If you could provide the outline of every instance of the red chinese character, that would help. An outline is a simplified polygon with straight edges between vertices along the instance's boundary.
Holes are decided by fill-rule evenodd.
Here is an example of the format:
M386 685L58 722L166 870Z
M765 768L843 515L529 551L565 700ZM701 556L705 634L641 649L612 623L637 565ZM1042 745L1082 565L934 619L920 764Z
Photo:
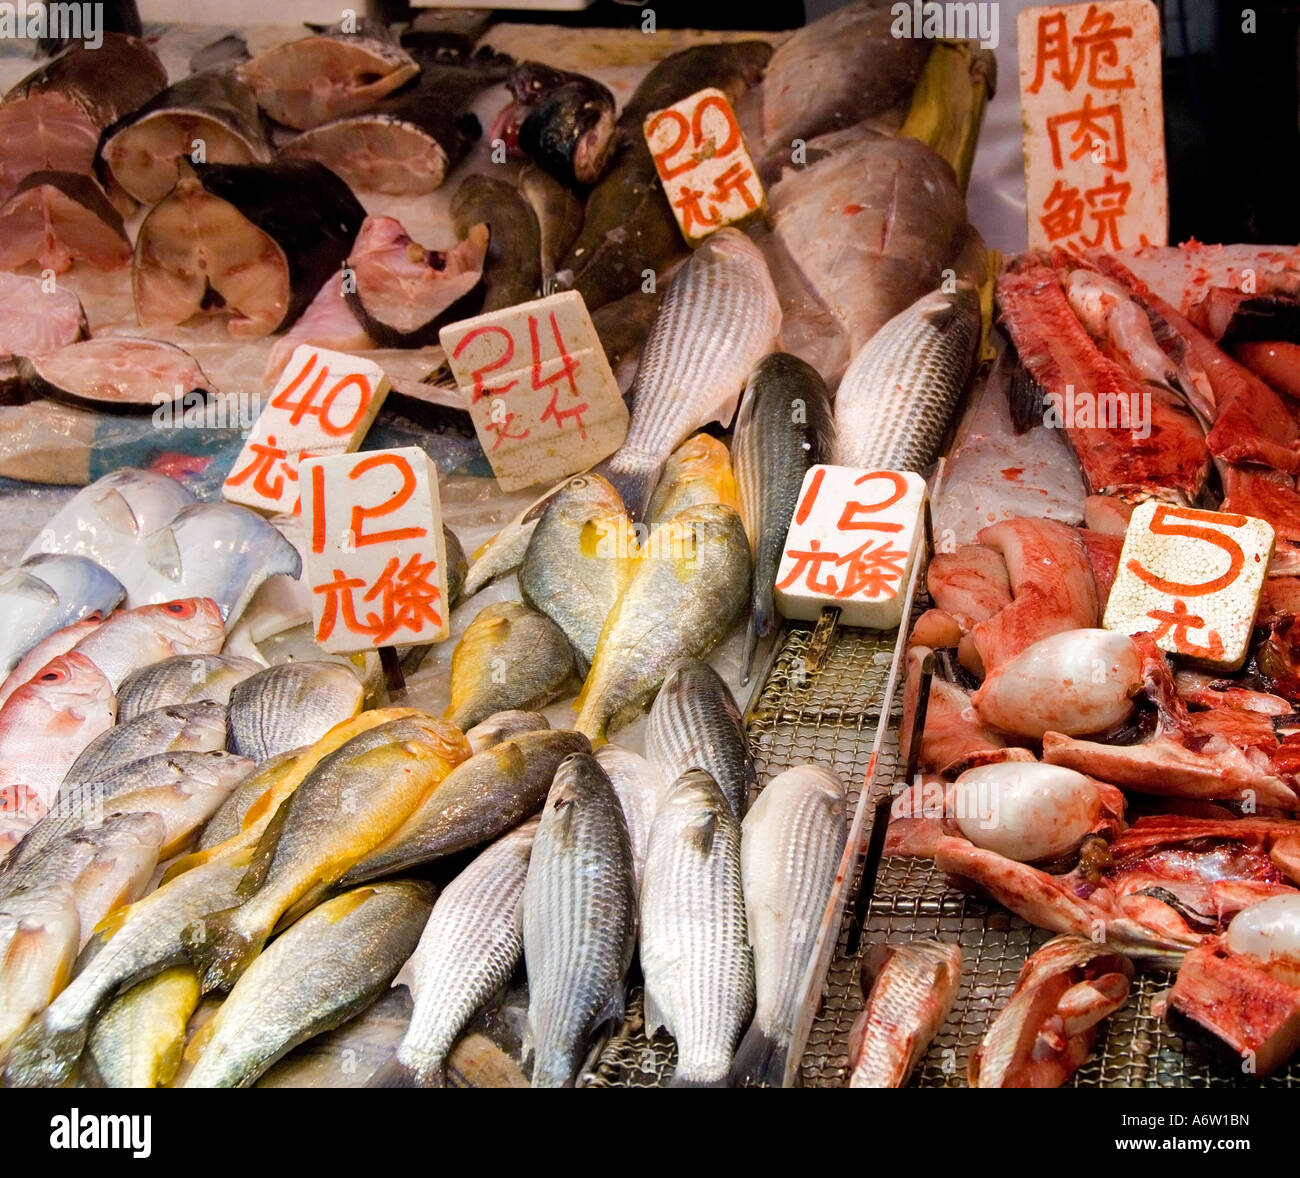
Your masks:
M331 637L341 612L345 628L351 633L368 636L368 628L358 619L353 595L357 589L366 587L363 578L346 578L342 571L336 568L333 581L315 587L313 592L325 595L325 603L316 637L319 643Z
M287 451L276 446L276 438L271 434L265 443L250 442L249 448L254 456L242 470L232 472L226 481L227 485L238 486L251 479L254 490L265 497L278 500L283 491L285 478L297 481L297 471L284 461L287 457ZM280 469L276 472L277 463Z
M506 412L503 420L491 419L484 425L486 430L496 432L497 436L491 447L493 453L505 439L520 440L527 438L531 431L525 428L522 433L510 433L510 425L517 420L520 415L510 412Z
M866 541L858 548L840 558L836 564L846 566L845 584L835 596L846 598L861 592L872 598L883 595L902 579L903 565L908 555L907 551L891 547L888 540L882 540L874 548L871 541Z
M757 202L746 184L753 174L751 170L746 168L743 161L737 161L728 168L715 179L711 199L720 203L725 203L730 193L735 192L740 195L748 209L752 210L758 207Z
M1089 216L1097 223L1097 230L1093 239L1086 243L1089 247L1101 246L1106 236L1110 238L1109 248L1120 249L1121 245L1118 234L1117 223L1124 213L1131 186L1128 182L1115 183L1113 176L1108 173L1104 184L1086 191L1085 196L1090 211Z
M1039 220L1049 240L1057 240L1078 232L1081 227L1085 206L1077 187L1067 186L1058 177L1044 203L1044 212Z
M784 580L776 586L783 589L795 584L806 572L805 585L813 593L835 596L838 590L838 583L833 576L827 576L824 581L818 581L818 575L823 564L835 565L840 559L836 552L822 551L819 540L811 539L809 550L803 551L791 550L787 554L795 559L794 567Z
M712 217L706 217L699 203L705 195L704 191L692 188L688 185L684 185L679 194L679 198L672 203L682 211L682 230L685 235L690 235L692 223L698 223L701 228L709 229L718 226L720 219L717 209L711 206Z
M1119 76L1101 76L1101 68L1115 69L1119 63L1118 39L1132 37L1132 28L1128 26L1115 27L1115 18L1112 12L1099 12L1095 5L1090 5L1079 34L1072 38L1081 56L1087 55L1087 84L1098 89L1126 89L1136 85L1130 66Z
M1069 157L1073 162L1094 151L1099 144L1105 147L1105 163L1115 171L1124 171L1127 165L1124 138L1122 112L1118 103L1100 107L1094 106L1091 95L1086 93L1083 104L1079 109L1051 116L1046 120L1051 146L1054 169L1059 170L1064 166L1059 132L1061 127L1071 123L1077 124L1069 139L1076 145Z
M1068 28L1064 12L1039 17L1035 52L1036 70L1035 79L1027 89L1029 94L1038 94L1046 76L1054 77L1067 90L1071 90L1079 78L1080 64L1071 61ZM1056 70L1047 75L1047 65L1054 62Z
M586 438L585 424L581 416L590 406L585 402L568 409L561 409L558 404L559 392L558 388L553 391L551 399L546 408L540 416L541 421L554 420L557 429L562 430L567 419L576 417L577 427L582 438ZM576 392L570 395L577 396Z
M374 585L366 592L363 601L370 602L379 598L381 614L367 614L367 628L377 646L386 644L394 634L403 629L420 632L426 621L434 627L441 627L443 621L435 608L442 593L429 579L436 567L436 560L422 561L419 555L413 555L399 571L400 560L397 556L390 559Z
M1065 14L1057 12L1038 18L1035 58L1035 78L1026 92L1037 95L1047 77L1056 79L1067 92L1074 89L1087 63L1087 84L1098 89L1124 89L1136 85L1131 69L1127 67L1122 75L1102 75L1102 68L1113 69L1119 65L1118 39L1132 37L1132 28L1127 26L1115 27L1113 14L1099 11L1091 4L1078 33L1070 39ZM1048 65L1056 67L1049 72Z
M1207 634L1207 646L1202 647L1191 642L1187 636L1188 630L1204 628L1205 624L1203 617L1191 614L1183 600L1176 598L1173 611L1155 609L1148 611L1147 616L1159 623L1151 635L1157 641L1169 634L1176 650L1186 656L1208 659L1218 659L1223 656L1224 648L1221 637L1217 631L1209 630Z

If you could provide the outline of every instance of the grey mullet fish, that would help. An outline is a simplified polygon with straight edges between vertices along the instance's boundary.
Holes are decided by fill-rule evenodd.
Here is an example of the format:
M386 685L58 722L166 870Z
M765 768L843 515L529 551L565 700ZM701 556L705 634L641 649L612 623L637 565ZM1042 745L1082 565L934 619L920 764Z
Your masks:
M754 558L754 576L751 594L752 617L741 659L741 683L748 684L756 642L772 633L776 618L773 595L780 560L805 473L812 465L830 461L835 438L830 393L816 369L792 354L777 352L764 357L750 375L740 406L732 446L732 458L742 516Z
M667 458L686 438L710 422L730 423L747 376L760 358L774 346L782 323L777 294L761 251L740 231L726 227L710 236L672 279L644 347L630 395L632 416L622 448L595 468L615 485L633 519L641 519Z
M731 1086L782 1086L806 974L847 839L845 789L837 774L818 766L806 765L784 771L767 784L744 820L741 847L742 879L749 933L753 948L756 983L755 1018L737 1051L731 1074Z
M592 756L578 753L560 764L536 834L522 900L522 933L529 984L528 1030L534 1053L532 1087L572 1087L598 1028L621 1020L624 1009L624 978L635 947L635 884L627 825L609 779Z
M641 898L641 964L645 979L645 1020L647 1035L662 1027L675 1037L679 1059L671 1085L678 1087L725 1087L734 1049L753 1007L754 977L742 892L740 850L741 828L725 798L706 772L691 771L673 786L652 825Z
M980 335L980 308L977 290L970 283L958 282L954 292L932 291L889 320L851 360L835 397L835 464L869 470L924 471L937 457L951 418L969 382Z
M674 782L691 769L705 770L721 791L738 821L745 816L750 792L757 784L757 776L743 727L742 715L726 683L710 665L698 659L681 659L670 669L651 710L646 742L650 758L668 784Z
M409 1025L392 1058L369 1080L368 1087L444 1087L447 1058L460 1035L478 1010L507 985L524 951L517 913L539 820L533 819L505 835L479 854L446 888L437 901L414 954L393 983L409 985L415 1002Z
M651 827L668 786L658 769L643 756L614 744L604 744L593 754L608 776L618 798L628 827L638 895L642 884L645 859Z

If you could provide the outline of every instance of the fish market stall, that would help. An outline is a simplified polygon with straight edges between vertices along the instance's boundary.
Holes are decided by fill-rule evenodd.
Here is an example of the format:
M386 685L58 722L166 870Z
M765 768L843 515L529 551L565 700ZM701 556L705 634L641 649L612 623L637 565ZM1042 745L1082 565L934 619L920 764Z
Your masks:
M1151 13L1127 0L1088 17L1089 46L1131 19L1131 160L1092 161L1151 184L1125 211L1078 159L1026 140L1032 250L988 250L968 191L986 105L1017 98L975 29L898 27L897 6L852 0L792 31L718 31L525 23L470 9L299 27L130 24L34 60L32 42L0 42L0 458L0 600L12 624L0 644L0 1084L13 1087L1290 1086L1300 1018L1293 619L1297 249L1169 246ZM1051 78L1106 88L1104 55L1085 73L1026 67L1025 13L1019 43L1028 126L1063 127ZM1059 211L1067 182L1101 231L1090 242ZM1261 1017L1223 1016L1219 997L1235 986Z

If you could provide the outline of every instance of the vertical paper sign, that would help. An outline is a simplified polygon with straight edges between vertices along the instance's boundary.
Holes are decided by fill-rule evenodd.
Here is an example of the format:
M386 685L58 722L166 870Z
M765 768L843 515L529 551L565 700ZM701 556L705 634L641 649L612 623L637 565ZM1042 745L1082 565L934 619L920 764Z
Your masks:
M1107 2L1032 8L1021 11L1017 24L1029 246L1113 250L1168 243L1167 181L1163 125L1159 15L1150 0L1114 0Z
M317 643L326 651L348 653L388 646L431 643L445 638L449 631L445 544L441 521L436 467L418 447L411 447L307 459L301 465L303 516L308 535L306 572L312 595L313 626Z

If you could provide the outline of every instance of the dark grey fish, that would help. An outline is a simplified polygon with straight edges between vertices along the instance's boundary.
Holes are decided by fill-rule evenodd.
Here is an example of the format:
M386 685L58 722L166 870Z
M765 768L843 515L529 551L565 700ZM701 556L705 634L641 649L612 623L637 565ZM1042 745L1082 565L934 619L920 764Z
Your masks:
M520 193L533 209L539 229L540 267L543 293L549 294L554 290L556 271L581 229L583 222L583 204L568 187L538 167L528 164L521 171L517 182Z
M491 232L483 268L484 291L481 312L485 314L537 298L541 289L541 253L539 229L536 214L514 185L504 180L471 172L460 183L449 207L458 238L466 238L475 225L486 224Z
M529 61L518 63L507 82L514 100L498 117L493 126L493 135L514 143L538 165L566 184L591 185L599 179L615 143L615 99L609 88L589 77Z

